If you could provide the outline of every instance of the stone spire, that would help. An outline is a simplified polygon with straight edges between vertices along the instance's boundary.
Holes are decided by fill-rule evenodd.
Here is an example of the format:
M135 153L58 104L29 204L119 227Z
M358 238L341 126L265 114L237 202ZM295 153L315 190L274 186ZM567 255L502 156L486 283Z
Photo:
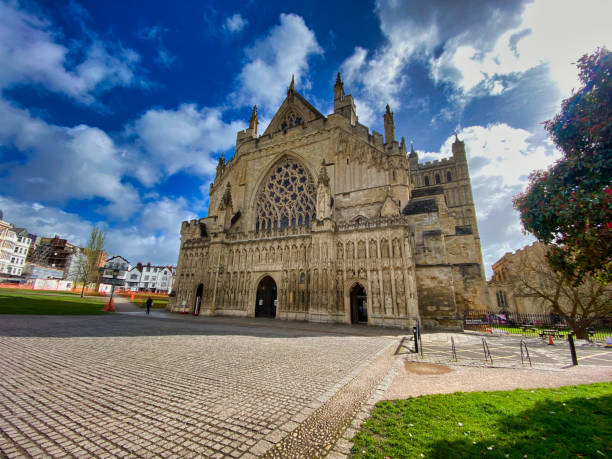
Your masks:
M404 154L406 154L406 146L405 137L402 136L400 144L400 152Z
M457 135L455 132L455 140L452 145L452 148L453 156L458 158L461 159L466 159L465 144L463 141L459 140Z
M384 116L385 144L391 145L395 140L394 114L390 110L388 103L386 106L386 112Z
M340 72L338 72L336 82L334 88L334 100L342 100L344 96L344 90L343 81L342 83Z
M411 150L409 156L409 158L418 158L416 151L415 153L413 142L411 142Z
M292 73L292 77L290 85L287 92L288 94L295 91L295 85L294 76Z
M257 107L258 106L254 105L249 123L249 130L251 130L252 137L256 137L257 135L258 120L257 113Z

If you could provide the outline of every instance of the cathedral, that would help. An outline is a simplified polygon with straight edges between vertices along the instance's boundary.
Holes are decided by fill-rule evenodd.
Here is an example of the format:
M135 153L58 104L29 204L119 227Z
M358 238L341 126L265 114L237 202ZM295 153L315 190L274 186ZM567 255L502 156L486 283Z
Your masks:
M461 328L464 309L490 309L464 142L456 138L450 158L419 164L418 153L396 138L393 112L386 106L383 135L359 123L353 98L346 93L339 73L334 88L334 113L324 116L296 90L292 79L286 97L263 134L259 135L257 110L254 106L248 129L237 133L234 157L227 162L221 156L214 181L210 187L208 217L182 222L180 250L174 292L167 307L173 311L205 315L237 316L352 324L357 323L408 328L418 321L427 328Z

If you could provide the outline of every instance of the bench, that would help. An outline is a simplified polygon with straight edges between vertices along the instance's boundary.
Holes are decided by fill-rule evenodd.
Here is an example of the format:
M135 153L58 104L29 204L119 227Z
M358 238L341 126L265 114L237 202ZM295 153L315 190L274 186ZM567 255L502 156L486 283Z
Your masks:
M559 331L555 329L550 329L548 330L541 330L539 334L540 337L544 339L545 338L549 336L551 336L555 338L563 338L564 334Z

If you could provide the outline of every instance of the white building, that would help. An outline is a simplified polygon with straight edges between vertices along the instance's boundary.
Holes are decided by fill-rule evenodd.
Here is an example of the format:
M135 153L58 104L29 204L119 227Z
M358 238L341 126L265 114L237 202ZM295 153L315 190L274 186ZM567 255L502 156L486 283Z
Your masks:
M103 271L101 282L99 287L99 291L103 291L107 293L111 293L113 282L116 288L125 288L126 279L127 273L132 270L132 266L129 261L122 257L117 255L115 255L106 260Z
M25 266L29 248L32 242L26 229L22 228L15 228L12 224L2 220L2 212L0 212L0 275L4 274L12 276L22 276Z
M172 289L176 268L172 266L154 266L149 263L146 265L138 264L126 273L126 288L135 291L145 291L159 293L169 293Z

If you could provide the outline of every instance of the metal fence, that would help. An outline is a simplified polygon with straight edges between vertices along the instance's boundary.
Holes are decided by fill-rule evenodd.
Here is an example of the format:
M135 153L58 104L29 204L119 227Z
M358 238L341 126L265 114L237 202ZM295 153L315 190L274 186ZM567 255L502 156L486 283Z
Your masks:
M565 339L572 330L559 314L524 314L516 312L509 312L475 311L471 310L464 313L463 322L465 330L473 330L498 334L515 334L524 336L539 337L545 339L551 338L556 339ZM589 326L587 334L589 341L607 342L609 338L612 341L612 317L602 317L594 319Z

